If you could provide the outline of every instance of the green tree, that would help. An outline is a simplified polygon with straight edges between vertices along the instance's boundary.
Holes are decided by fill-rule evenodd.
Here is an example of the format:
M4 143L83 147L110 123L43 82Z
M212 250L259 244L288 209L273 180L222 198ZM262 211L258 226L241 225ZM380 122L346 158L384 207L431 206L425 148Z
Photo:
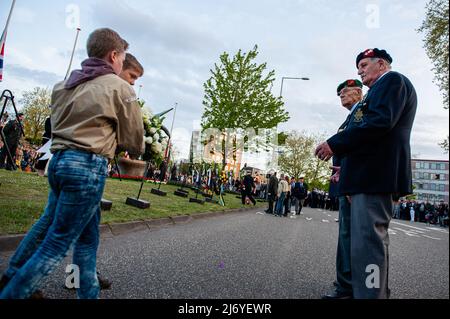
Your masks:
M446 141L445 139L442 143L438 144L444 149L446 155L449 151L449 136L447 136Z
M441 91L443 96L444 108L449 109L449 31L448 27L449 23L449 4L448 0L430 0L426 6L426 17L418 31L425 34L424 44L427 54L434 65L435 81ZM439 145L444 149L447 154L449 150L449 136Z
M231 58L229 54L225 52L220 56L220 64L216 64L211 72L213 76L204 83L205 94L203 104L205 108L202 118L202 130L213 128L223 132L227 129L244 129L252 128L256 130L263 128L274 128L289 119L289 114L285 111L282 99L273 95L270 90L275 80L275 74L273 70L266 74L267 63L259 64L254 62L258 55L258 47L256 46L246 54L240 50ZM224 168L226 159L225 148L225 141L222 141L222 159ZM232 144L236 146L236 137L234 137ZM224 139L229 138L225 135Z
M38 145L42 143L42 136L45 130L45 119L51 115L50 102L51 104L51 93L48 89L37 87L30 91L25 91L20 102L23 106L22 111L24 114L24 130L26 139L32 143Z
M435 80L443 95L445 108L448 109L449 75L449 31L448 27L449 23L449 2L446 0L430 0L426 6L426 17L418 31L425 34L424 42L424 46L431 61L433 61L434 65Z
M310 135L303 131L301 132L293 131L289 133L278 162L280 169L285 173L292 177L298 178L303 175L310 186L313 186L325 190L327 186L331 171L329 170L330 163L321 161L314 156L315 147L324 139L323 136L317 135Z

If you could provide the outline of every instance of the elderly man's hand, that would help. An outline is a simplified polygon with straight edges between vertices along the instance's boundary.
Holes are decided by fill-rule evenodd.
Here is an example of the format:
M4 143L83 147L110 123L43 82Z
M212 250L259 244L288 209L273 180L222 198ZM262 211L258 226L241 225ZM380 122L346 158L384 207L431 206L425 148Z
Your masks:
M331 182L334 183L339 183L341 167L331 166L330 168L334 170L335 172L335 173L331 178Z
M327 142L325 142L321 144L316 148L315 154L320 160L327 161L332 158L334 154Z

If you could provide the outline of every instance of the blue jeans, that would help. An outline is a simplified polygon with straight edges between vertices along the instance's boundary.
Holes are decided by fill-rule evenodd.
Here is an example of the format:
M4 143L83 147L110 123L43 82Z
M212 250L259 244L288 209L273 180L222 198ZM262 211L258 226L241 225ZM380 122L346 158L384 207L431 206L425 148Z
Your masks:
M96 273L96 259L99 240L100 203L104 189L107 172L107 160L103 157L94 154L76 150L66 150L55 153L49 165L48 176L50 187L48 202L45 212L40 219L32 228L20 245L12 259L6 274L12 278L0 295L0 299L22 299L27 298L39 287L39 283L54 270L67 255L68 251L73 247L73 263L79 267L80 273L80 289L76 289L80 299L92 299L97 298L100 290Z
M281 216L283 215L284 203L285 198L286 194L285 192L282 192L277 202L276 207L276 214L277 214Z

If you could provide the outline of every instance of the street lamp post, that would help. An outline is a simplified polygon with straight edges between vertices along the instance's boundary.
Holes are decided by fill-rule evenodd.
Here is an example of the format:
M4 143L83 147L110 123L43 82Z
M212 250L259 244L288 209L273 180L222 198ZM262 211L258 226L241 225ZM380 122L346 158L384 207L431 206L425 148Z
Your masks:
M311 78L303 77L302 78L296 77L282 77L282 80L280 93L280 97L282 97L283 90L284 80L298 80L309 81L310 79Z
M141 91L143 86L144 85L139 85L138 98L137 96L138 100L140 100Z

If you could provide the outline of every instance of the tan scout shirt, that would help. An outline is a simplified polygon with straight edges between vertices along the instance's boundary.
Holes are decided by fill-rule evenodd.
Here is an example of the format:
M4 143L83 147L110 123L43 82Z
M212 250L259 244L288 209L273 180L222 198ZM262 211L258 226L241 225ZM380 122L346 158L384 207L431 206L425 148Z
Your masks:
M141 110L134 91L131 86L116 75L108 74L84 83L71 90L65 90L63 81L55 85L52 95L52 113L51 117L53 140L51 148L52 153L58 150L71 149L83 150L104 156L110 159L114 159L115 153L126 150L132 155L141 155L144 151L144 130Z
M281 179L278 185L278 189L277 193L278 197L280 197L282 192L287 193L289 190L289 186L287 182L283 179Z

